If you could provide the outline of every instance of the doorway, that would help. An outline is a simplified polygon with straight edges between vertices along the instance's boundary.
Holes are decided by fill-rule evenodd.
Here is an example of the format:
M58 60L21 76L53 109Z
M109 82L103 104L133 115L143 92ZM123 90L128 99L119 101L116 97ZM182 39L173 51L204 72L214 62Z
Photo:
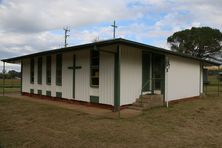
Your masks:
M142 55L142 92L148 94L152 94L156 93L158 94L162 94L164 89L164 75L165 77L164 70L164 63L165 59L164 55L157 54L148 52L143 52Z

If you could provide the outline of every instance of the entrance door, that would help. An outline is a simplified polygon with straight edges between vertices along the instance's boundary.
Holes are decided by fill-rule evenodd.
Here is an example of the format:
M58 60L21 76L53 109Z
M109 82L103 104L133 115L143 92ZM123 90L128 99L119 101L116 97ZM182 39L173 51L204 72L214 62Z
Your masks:
M151 82L150 84L151 80L151 64L152 60L151 59L151 54L149 53L143 52L142 55L142 82L143 92L147 92L151 90Z
M153 54L152 59L152 70L153 86L153 90L160 90L164 89L162 87L164 79L164 57L163 55Z
M142 82L143 92L151 93L155 93L155 91L159 90L161 94L162 93L164 88L163 86L164 84L164 65L165 59L164 61L164 56L162 55L151 53L143 52L142 57Z

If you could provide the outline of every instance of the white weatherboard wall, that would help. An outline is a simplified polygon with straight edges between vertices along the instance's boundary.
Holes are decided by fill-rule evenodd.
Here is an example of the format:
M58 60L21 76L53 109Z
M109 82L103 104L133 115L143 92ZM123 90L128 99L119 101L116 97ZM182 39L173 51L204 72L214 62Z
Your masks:
M100 72L99 70L100 75L99 88L99 103L105 104L114 105L114 54L104 52L100 52Z
M46 96L46 91L51 91L52 98L56 96L56 92L62 92L62 97L68 99L73 99L88 102L90 101L90 95L95 96L99 96L99 103L111 105L114 105L114 54L111 53L101 52L100 59L100 88L94 88L90 87L90 50L79 50L79 51L63 53L62 72L62 86L56 86L56 54L52 55L51 80L51 85L46 85L46 56L43 56L42 71L42 84L37 84L37 61L38 57L35 58L35 65L34 84L30 84L30 58L23 60L23 75L22 92L30 93L30 89L34 89L34 93L37 94L38 90L42 90L42 94ZM73 70L67 68L69 67L73 67L73 57L74 53L76 57L76 66L81 66L81 69L76 69L75 74L76 74L75 79L75 98L73 98ZM107 47L103 49L105 50L113 51L113 47Z
M46 82L46 56L43 56L42 73L42 84L37 84L37 56L35 59L34 85L30 83L30 59L27 59L23 60L23 78L22 91L25 92L30 93L30 89L34 89L34 92L36 95L38 90L42 90L42 94L46 96L46 91L51 91L51 95L54 97L56 96L56 92L62 92L62 97L65 98L69 99L73 99L73 71L67 68L73 66L73 58L74 52L69 52L67 53L63 53L62 72L62 86L57 86L56 83L56 55L51 55L52 59L51 76L51 85L47 85ZM76 55L77 62L76 63L77 66L82 66L82 69L76 70L76 97L79 100L85 101L89 101L89 60L88 55L89 57L89 51L83 51L79 52L81 51L75 53Z
M166 101L170 101L179 99L192 97L199 96L200 94L200 65L199 61L191 60L192 59L187 59L180 57L169 55L170 65L170 67L167 73L166 74L166 87L165 85L166 91Z
M203 67L201 63L200 72L200 94L203 93Z
M121 46L120 49L120 93L120 105L132 104L139 96L141 91L142 83L142 50L139 49L126 46Z
M62 95L63 98L72 99L73 99L73 80L72 82L73 78L73 70L69 69L68 68L68 67L72 67L73 65L73 57L74 53L72 52L67 52L69 53L64 53L63 56L62 71L63 71L62 76L62 85L61 89Z
M30 59L27 59L23 60L23 78L22 91L25 92L30 93L30 89L34 89L34 93L37 94L38 90L42 90L42 94L45 95L46 95L46 91L51 91L51 95L54 97L56 96L56 92L62 92L62 96L63 98L72 99L72 91L70 91L72 88L72 83L70 83L70 80L72 80L72 71L67 68L68 66L72 66L72 62L69 57L71 56L68 54L63 54L63 59L67 59L63 61L63 68L62 66L63 71L62 86L57 86L55 76L56 78L56 64L55 59L56 55L52 55L51 58L52 56L51 79L51 85L47 85L46 82L46 56L43 56L42 71L42 84L38 84L37 81L38 76L37 69L38 71L37 63L38 57L34 58L35 62L34 75L34 84L31 84L30 81Z
M90 58L90 51L88 50L81 50L83 51L78 51L74 54L76 54L76 66L80 66L83 68L79 69L76 69L75 75L76 73L75 84L75 99L77 100L89 102L90 94L90 61L89 56Z
M26 59L24 60L23 61L22 77L22 92L24 92L29 93L32 88L30 84L30 59Z

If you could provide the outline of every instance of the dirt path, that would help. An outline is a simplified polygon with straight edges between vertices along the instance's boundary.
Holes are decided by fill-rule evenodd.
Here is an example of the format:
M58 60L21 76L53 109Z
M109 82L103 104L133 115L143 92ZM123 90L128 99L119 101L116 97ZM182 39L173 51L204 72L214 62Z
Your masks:
M43 99L35 97L23 96L22 96L19 94L8 94L4 95L10 97L24 100L29 101L45 104L58 106L63 108L70 109L85 113L93 115L104 116L102 117L113 118L119 118L119 114L121 118L129 118L137 116L141 114L141 111L134 110L130 109L122 109L120 113L118 112L113 112L112 110L99 108L95 107L88 106L77 104L68 104L70 103L56 101Z

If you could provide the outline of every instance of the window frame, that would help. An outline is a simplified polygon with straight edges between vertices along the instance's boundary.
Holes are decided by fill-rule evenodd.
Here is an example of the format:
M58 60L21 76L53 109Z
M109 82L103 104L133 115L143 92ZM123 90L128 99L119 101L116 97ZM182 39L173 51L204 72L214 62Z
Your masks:
M37 71L38 75L37 80L38 84L40 84L41 86L42 82L42 68L43 58L42 57L38 57L37 62L38 62L37 65L38 63L37 69L38 67Z
M47 90L46 92L46 96L49 97L51 97L51 91Z
M36 59L32 58L30 60L30 83L33 84L34 84L35 78L34 74L35 76L35 60Z
M47 85L51 85L52 77L52 56L46 56L46 83Z
M100 52L97 50L92 50L94 49L90 50L90 87L97 88L99 88L99 72L100 68L99 69L100 65ZM98 84L97 85L93 84L93 79L97 79L98 79L97 82L98 80ZM94 71L97 71L98 74L96 75ZM96 61L93 61L94 60ZM96 63L98 64L95 64Z
M57 54L56 57L56 85L58 86L62 86L62 65L63 55L61 54Z

